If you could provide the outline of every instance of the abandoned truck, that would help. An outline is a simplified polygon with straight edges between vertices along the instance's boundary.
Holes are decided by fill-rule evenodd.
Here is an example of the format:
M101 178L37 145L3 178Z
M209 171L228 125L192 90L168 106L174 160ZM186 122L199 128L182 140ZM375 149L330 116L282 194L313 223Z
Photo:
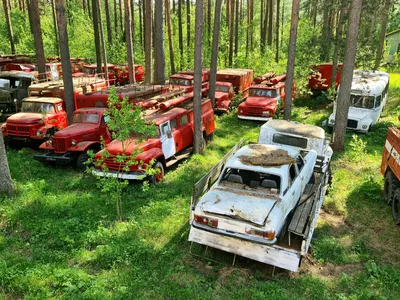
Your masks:
M9 117L6 122L1 126L3 137L9 140L42 141L47 139L58 130L67 127L67 114L63 107L63 100L59 98L28 97L23 100L21 110L22 111Z
M101 141L102 139L106 146L111 140L111 135L107 127L104 114L106 108L85 108L74 111L72 124L65 128L55 133L51 138L40 145L40 149L47 151L44 153L34 155L34 159L46 163L65 164L76 163L77 169L82 171L86 169L85 163L88 159L88 150L92 150L96 152L100 150Z
M371 128L379 119L385 104L388 96L389 80L389 74L383 72L375 71L355 70L354 72L351 90L350 101L350 105L348 115L347 128L358 132L365 133L369 132ZM328 126L327 128L331 133L334 126L337 107L337 102L334 101L333 113L330 115L328 120L323 123ZM340 85L338 89L340 91Z
M153 167L157 173L148 178L151 183L157 183L161 181L164 175L164 170L178 161L189 156L192 151L192 147L194 142L194 128L193 101L186 101L191 98L183 96L182 97L162 102L158 109L149 109L145 110L145 119L149 126L157 126L159 133L157 137L150 138L141 142L134 138L128 145L124 153L122 143L117 140L112 141L106 148L109 155L103 158L103 151L98 152L95 156L96 161L103 160L102 165L103 163L109 172L104 173L101 165L92 173L97 176L107 176L125 179L143 179L146 175L146 168L154 162ZM204 140L207 141L211 139L215 130L214 115L210 99L203 99L201 104L202 114L202 127ZM114 157L121 154L130 155L139 149L139 153L135 158L137 164L128 166L124 163L119 163L115 162ZM124 168L129 167L128 173Z
M235 93L234 95L234 91L233 84L230 82L225 82L217 81L215 87L215 111L217 112L224 113L229 112L232 108L233 100Z
M183 74L175 74L170 76L169 80L169 84L172 88L179 89L185 89L187 93L193 92L194 84L194 77L193 75ZM202 81L202 89L208 89L209 85L208 81ZM202 78L205 78L205 75L203 73ZM205 93L203 93L203 96L205 96Z
M307 253L326 190L325 174L314 150L307 152L301 151L295 147L256 144L252 144L242 147L240 142L194 186L192 193L189 241L215 248L258 261L296 272L300 265L302 257Z
M233 85L235 94L240 94L242 95L242 99L246 99L249 94L249 89L252 84L253 80L253 70L249 69L235 69L228 68L224 69L217 70L216 80L222 82L229 82Z
M400 148L400 129L396 127L392 126L388 130L383 152L381 166L381 172L384 177L384 199L387 204L392 206L392 212L394 220L397 225L400 225L400 162L399 158Z
M314 94L318 94L319 92L328 90L331 85L332 81L332 73L333 67L332 63L324 63L322 64L316 65L312 67L312 71L309 77L309 87ZM343 63L338 63L336 71L336 77L334 78L335 82L335 90L339 86L342 73Z

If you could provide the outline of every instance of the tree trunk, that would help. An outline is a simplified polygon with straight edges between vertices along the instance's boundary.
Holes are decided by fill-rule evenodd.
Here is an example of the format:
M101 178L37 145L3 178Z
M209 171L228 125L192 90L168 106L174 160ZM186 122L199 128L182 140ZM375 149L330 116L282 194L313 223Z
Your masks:
M86 14L86 0L83 0L82 2L82 6L84 14Z
M134 73L135 75L134 64L133 47L132 38L132 34L131 32L132 28L131 19L131 15L130 0L124 0L125 12L125 31L126 45L127 51L128 65L129 81L130 85L135 83L135 78Z
M249 54L250 38L250 25L251 27L250 18L250 1L248 0L247 3L247 20L246 37L246 56L250 55Z
M190 0L187 0L186 3L186 14L187 32L187 51L189 50L190 46L190 39L191 41L190 32ZM189 57L188 58L189 60Z
M175 15L176 11L175 0L172 0L173 6L173 12Z
M269 19L268 24L269 22L268 29L268 44L270 48L272 48L273 38L273 12L274 4L273 0L269 0Z
M230 8L231 8L230 15L230 22L229 41L229 67L232 68L233 61L233 57L234 35L234 6L235 8L234 0L229 0L231 1Z
M109 1L107 0L105 0L105 9L106 17L107 35L108 43L111 44L113 43L112 38L112 33L111 22L109 8Z
M322 32L321 43L321 60L325 61L326 57L327 57L328 47L328 42L329 26L330 0L325 0L324 3L323 22Z
M0 179L1 177L0 184L0 194L6 194L10 196L12 196L14 192L14 186L13 186L11 177L7 158L3 137L0 133Z
M299 16L299 0L293 0L292 4L291 27L290 30L289 51L288 56L287 71L285 95L284 118L286 120L290 120L291 116L291 110L293 91L294 69L296 48L297 32Z
M142 12L142 5L141 1L145 1L143 0L139 0L138 4L139 10L139 26L140 42L142 46L143 44L143 29Z
M59 46L58 28L57 21L55 5L55 0L52 0L52 13L53 15L54 31L56 43L56 53L58 57L60 55Z
M174 54L173 44L172 35L172 31L170 15L170 2L169 0L165 0L165 7L166 15L167 27L169 46L170 60L171 70L171 74L175 74L176 73L175 69Z
M379 69L383 54L383 50L385 39L386 34L386 30L388 19L389 12L391 1L389 0L385 0L385 5L383 11L382 9L381 22L381 29L380 34L379 45L377 50L375 62L374 67L375 70Z
M362 6L362 0L353 0L351 5L348 23L345 52L343 64L343 69L340 83L340 87L337 99L337 103L334 128L333 143L332 147L335 152L344 151L344 142L347 124L349 107L350 105L350 97L354 66L355 66L355 61L358 31Z
M261 0L260 7L260 47L261 55L264 51L264 41L262 40L263 34L263 29L264 11L265 7L264 4L264 0Z
M236 3L235 12L235 48L234 52L236 57L238 53L239 44L238 46L239 40L239 0L236 0L235 3Z
M193 89L194 96L193 100L194 104L194 153L202 153L204 149L202 149L203 140L202 129L202 112L201 108L202 92L201 93L202 85L202 53L203 31L204 5L204 1L196 1L195 20L195 33L194 66L194 91Z
M7 26L8 33L10 42L11 53L14 54L15 54L14 36L13 35L12 25L10 16L10 12L8 6L7 0L3 0L3 4L5 15Z
M97 3L98 0L92 0L92 14L93 18L94 34L95 41L96 61L97 65L96 72L100 74L102 71L101 65L102 61L101 54L101 47L100 43L101 43L100 39L99 30L99 24L98 15L99 17Z
M74 96L72 76L70 57L69 50L68 37L66 21L65 12L65 0L55 0L55 6L59 36L59 47L60 51L62 68L63 72L64 97L64 101L68 117L68 123L72 125L72 116L75 109L74 104Z
M121 32L125 31L124 30L123 23L123 15L122 0L119 0L119 12L120 24Z
M208 21L207 19L208 27L207 25L208 31L208 44L210 47L211 39L211 13L212 15L211 10L212 12L211 8L212 4L211 6L211 0L209 0L207 1L208 9L208 15L207 13Z
M107 59L106 48L105 44L103 27L102 16L101 4L100 0L95 0L97 1L98 11L99 26L100 32L100 37L102 50L103 58L104 74L106 82L109 84L108 69Z
M275 39L276 47L276 52L275 59L276 63L279 63L279 45L280 47L279 41L280 41L279 37L279 33L280 27L279 29L280 23L280 14L279 16L280 10L280 0L277 0L277 4L276 19L276 35Z
M152 69L151 67L152 63L152 0L142 0L145 1L146 6L145 11L145 45L145 81L146 85L151 83Z
M87 10L89 18L91 19L93 18L92 13L92 9L90 4L90 0L87 0Z
M226 0L226 25L228 29L229 32L230 29L230 1L232 0Z
M282 47L283 40L284 26L284 17L285 7L285 3L286 2L282 1L282 10L281 23L282 21L281 26L281 37L280 46Z
M263 27L261 39L262 43L262 53L265 53L265 48L267 41L267 35L268 23L269 13L270 1L272 0L266 0L265 2L264 13L264 17L263 22L259 25Z
M155 68L154 66L156 76L154 80L158 84L165 84L165 65L164 42L164 33L163 10L164 6L163 4L163 0L155 0L155 17L154 21L155 29L155 46L154 44L155 52Z
M26 0L26 5L28 13L28 17L30 26L30 30L33 35L33 28L32 21L30 4L30 0ZM4 0L2 1L6 1L8 0Z
M222 4L222 0L216 0L215 5L214 20L213 39L211 57L210 73L209 84L209 97L212 101L213 109L215 106L215 93L216 77L218 62L218 49L220 32Z
M36 53L36 59L38 67L39 77L42 81L46 79L45 58L42 35L41 25L39 11L38 0L30 0L31 15L32 21L32 25Z
M114 28L116 37L118 37L118 21L117 4L117 0L114 0Z
M178 0L178 28L179 40L180 58L180 68L182 71L183 67L183 41L182 22L182 5L181 0Z
M342 33L344 16L345 12L344 1L342 1L342 7L339 13L339 18L338 23L336 28L336 32L334 50L332 67L331 80L330 86L331 88L335 88L336 84L336 75L337 71L338 59L339 50L340 42L342 39Z
M136 44L135 43L135 2L134 0L130 0L130 4L131 20L131 33L132 45ZM132 52L133 50L133 45L132 47Z

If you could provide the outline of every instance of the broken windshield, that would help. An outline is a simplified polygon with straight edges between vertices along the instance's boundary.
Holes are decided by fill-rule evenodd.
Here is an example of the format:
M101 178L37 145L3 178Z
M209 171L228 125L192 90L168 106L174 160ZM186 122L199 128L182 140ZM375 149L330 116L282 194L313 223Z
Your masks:
M84 113L75 113L73 117L73 123L90 123L97 124L99 121L99 116L98 114Z
M216 85L215 87L215 91L218 92L223 92L228 93L229 91L229 87L227 86L220 85Z
M367 96L351 94L350 101L351 99L351 105L349 105L353 107L360 108L370 109L374 108L374 102L375 98L372 96Z
M6 89L15 88L19 86L20 82L19 80L11 79L0 78L0 88Z
M49 103L31 102L23 102L22 105L22 112L39 113L53 113L55 112L53 104Z
M250 97L251 96L268 97L273 98L277 97L277 90L258 89L251 89L249 93L250 93Z
M185 79L174 78L170 78L170 84L179 85L186 86L190 86L190 81Z

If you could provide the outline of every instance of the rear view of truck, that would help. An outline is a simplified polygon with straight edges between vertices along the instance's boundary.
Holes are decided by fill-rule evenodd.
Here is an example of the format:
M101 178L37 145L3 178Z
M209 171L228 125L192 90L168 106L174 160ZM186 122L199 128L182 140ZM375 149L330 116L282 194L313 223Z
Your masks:
M400 225L400 154L400 129L393 126L389 127L383 151L381 167L381 172L384 177L384 199L387 204L392 206L392 211L394 220L397 225Z

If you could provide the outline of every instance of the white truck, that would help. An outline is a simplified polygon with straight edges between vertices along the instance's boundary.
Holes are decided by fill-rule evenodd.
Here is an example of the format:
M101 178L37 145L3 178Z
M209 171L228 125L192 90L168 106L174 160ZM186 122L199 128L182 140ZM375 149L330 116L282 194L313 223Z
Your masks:
M258 144L251 144L241 148L242 140L194 186L192 196L189 241L215 248L265 263L296 272L300 266L301 260L307 253L328 183L326 178L331 152L325 142L325 137L316 126L288 122L286 128L273 123L279 120L272 120L262 127ZM282 135L286 135L286 141L294 137L307 139L307 148L304 143L291 146L266 145L261 143L289 144L290 143L275 139L277 132ZM319 154L328 155L328 159Z

